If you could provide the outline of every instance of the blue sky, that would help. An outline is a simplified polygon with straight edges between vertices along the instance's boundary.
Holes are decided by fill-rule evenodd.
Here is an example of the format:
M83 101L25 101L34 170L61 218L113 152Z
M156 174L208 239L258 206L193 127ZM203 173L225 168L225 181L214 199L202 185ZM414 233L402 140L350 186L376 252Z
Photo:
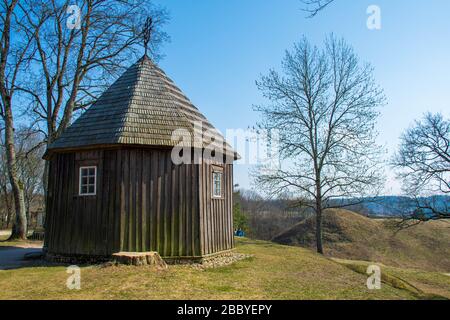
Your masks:
M319 45L330 32L343 37L353 46L363 61L370 62L375 68L376 81L384 88L389 104L383 108L378 127L380 133L379 142L386 145L390 154L395 151L401 133L426 111L441 112L450 117L450 21L450 0L371 0L339 0L313 19L306 19L300 0L159 0L155 2L167 7L172 19L165 29L171 37L171 42L163 47L165 57L159 64L194 103L217 128L223 132L228 128L246 128L255 124L259 116L252 109L252 105L264 102L255 85L255 80L272 68L279 69L285 50L291 48L304 34L312 42ZM368 6L373 4L381 7L382 30L369 30L366 26ZM235 182L246 188L251 188L247 166L237 166L235 170ZM386 194L396 194L400 192L399 184L389 175Z

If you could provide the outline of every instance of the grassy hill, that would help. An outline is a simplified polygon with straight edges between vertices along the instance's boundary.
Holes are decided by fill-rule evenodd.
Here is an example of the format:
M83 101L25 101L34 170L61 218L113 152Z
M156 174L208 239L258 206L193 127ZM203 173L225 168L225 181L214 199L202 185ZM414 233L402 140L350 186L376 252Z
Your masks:
M243 239L237 241L237 252L254 256L226 267L202 270L188 266L172 266L165 270L159 270L149 267L107 266L87 266L82 268L81 291L70 291L65 286L68 275L64 266L46 266L0 271L0 299L415 299L435 296L436 291L416 292L390 282L384 283L381 290L368 290L366 286L367 275L351 268L343 262L325 258L307 249L284 246L268 242ZM440 286L437 290L450 293L450 278L440 273L420 273L411 275L411 279L415 279L421 283L426 283L433 288ZM0 255L2 245L7 245L0 243Z
M371 219L347 210L327 210L324 215L323 229L324 233L324 248L327 256L337 258L379 262L393 267L414 268L432 271L450 272L450 223L446 221L436 221L422 224L398 231L395 225L395 221L390 219ZM301 222L277 236L272 240L281 244L315 248L315 221L312 217Z

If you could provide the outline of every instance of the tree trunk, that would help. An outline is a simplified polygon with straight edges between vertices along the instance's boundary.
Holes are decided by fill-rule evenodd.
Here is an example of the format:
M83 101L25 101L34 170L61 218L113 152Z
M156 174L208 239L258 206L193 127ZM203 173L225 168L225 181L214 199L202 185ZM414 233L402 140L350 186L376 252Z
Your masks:
M323 248L322 229L322 215L323 211L322 204L322 193L321 184L320 173L316 171L316 202L315 206L316 216L316 240L317 252L321 254L324 254Z
M11 206L10 195L5 181L5 184L2 184L1 187L4 199L3 197L3 199L5 204L3 217L2 228L8 229L10 224L10 218L12 210Z
M43 186L44 196L46 200L48 189L48 180L49 168L49 164L48 160L45 160L44 165L44 170L42 180L42 188Z
M5 217L5 229L9 229L10 221L10 219L12 211L9 198L9 194L7 194L5 198L5 208L6 212Z
M12 205L10 200L10 196L11 195L7 194L5 202L6 204L6 211L7 209L6 216L6 229L9 229L11 220L12 212Z
M5 139L8 173L13 195L15 212L15 221L10 239L26 239L27 235L27 220L25 206L23 186L19 180L17 169L16 154L14 140L14 127L12 111L10 105L5 106Z
M323 248L322 229L322 209L320 204L316 209L316 240L317 252L321 254L324 254Z
M48 160L44 160L44 168L42 180L42 185L44 194L44 198L43 219L43 224L45 227L45 222L47 210L48 190L49 176L50 164ZM48 148L55 139L53 137L55 133L51 124L50 122L48 125L48 141L46 146L48 150Z

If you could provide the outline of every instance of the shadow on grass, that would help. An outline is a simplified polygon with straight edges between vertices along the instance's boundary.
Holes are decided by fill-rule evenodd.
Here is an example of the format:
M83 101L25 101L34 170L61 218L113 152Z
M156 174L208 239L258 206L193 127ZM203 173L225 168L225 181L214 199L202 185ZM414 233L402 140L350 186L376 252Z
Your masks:
M13 242L9 246L8 242L4 241L0 247L0 270L14 270L23 268L38 267L54 266L57 264L49 263L43 259L42 247L25 247Z

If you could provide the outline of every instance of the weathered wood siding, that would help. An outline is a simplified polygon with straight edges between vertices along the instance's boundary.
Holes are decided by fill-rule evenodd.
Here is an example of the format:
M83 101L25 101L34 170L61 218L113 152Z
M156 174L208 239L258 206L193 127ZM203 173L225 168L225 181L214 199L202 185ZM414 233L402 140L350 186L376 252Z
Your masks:
M212 185L211 166L206 164L175 166L171 160L170 150L159 150L128 148L98 151L54 154L50 162L50 174L47 204L46 235L45 239L47 250L51 253L73 255L98 255L107 256L120 251L140 252L145 251L158 251L162 257L198 257L233 248L232 211L232 165L224 166L224 199L212 199ZM97 194L93 196L79 196L78 184L79 166L97 165Z
M201 246L202 254L207 255L226 250L232 249L234 246L233 221L232 199L233 189L233 165L221 165L205 163L201 165L201 178L200 182L201 188L200 222L202 233ZM223 197L219 199L213 198L212 193L212 174L214 166L223 170Z

